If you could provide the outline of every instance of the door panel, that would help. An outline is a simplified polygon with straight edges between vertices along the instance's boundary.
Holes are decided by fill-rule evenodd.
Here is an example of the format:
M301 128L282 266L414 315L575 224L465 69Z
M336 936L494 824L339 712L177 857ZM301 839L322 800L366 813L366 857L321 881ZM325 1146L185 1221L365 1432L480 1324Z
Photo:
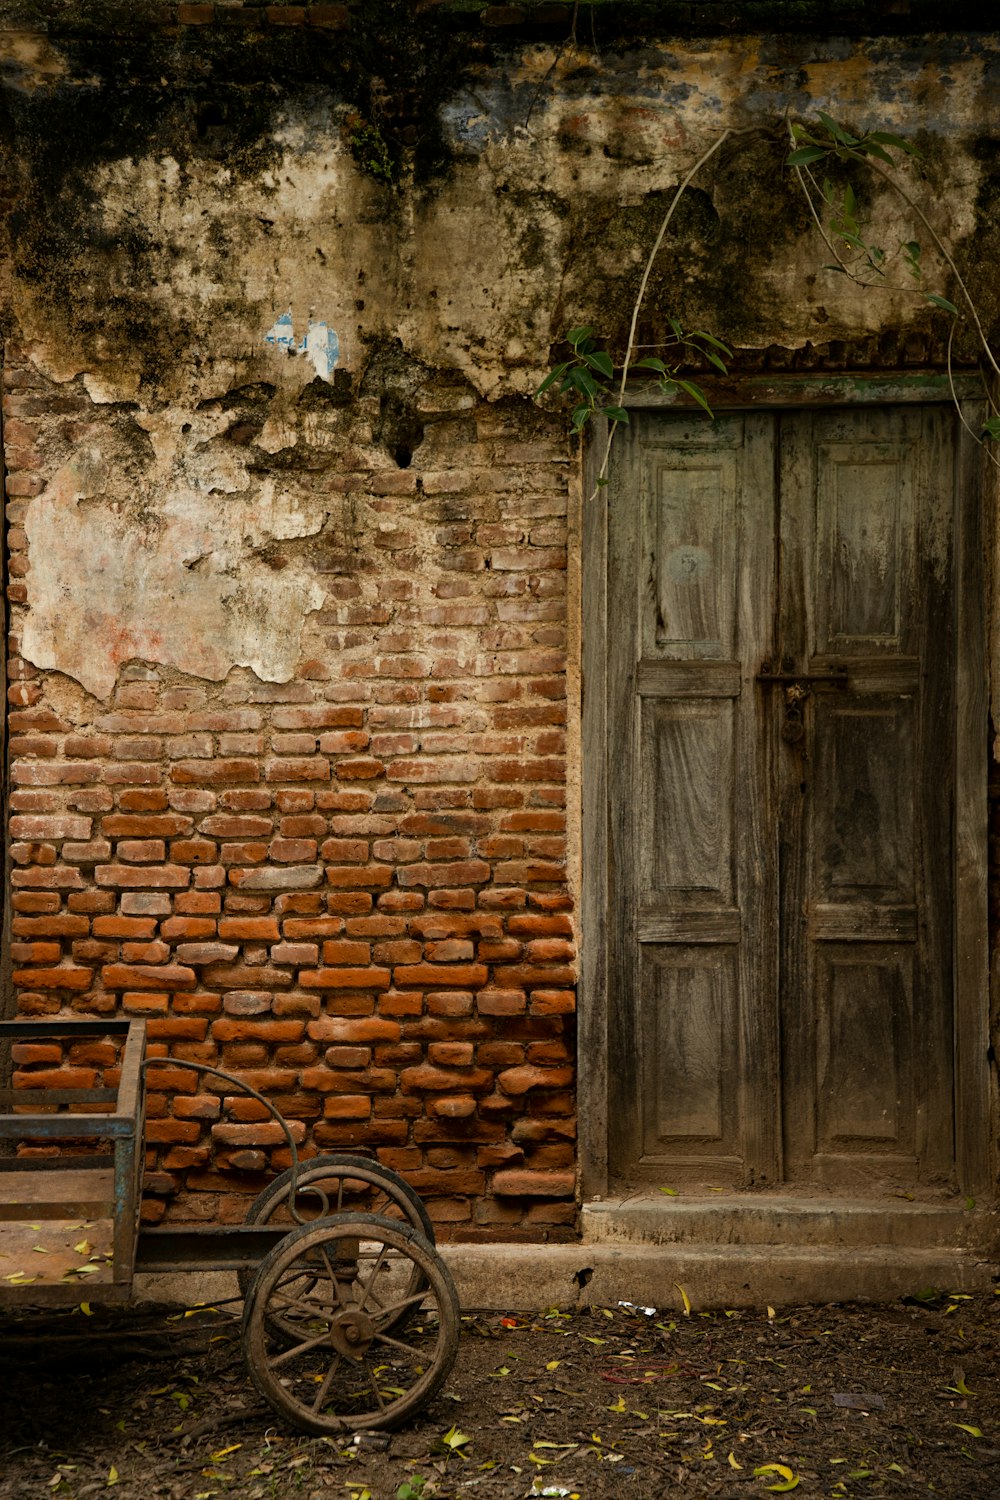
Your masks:
M953 628L951 537L954 496L951 412L938 408L876 409L784 415L778 419L781 576L778 592L776 653L791 672L802 672L804 737L779 755L780 1009L784 1175L788 1180L857 1183L877 1178L904 1186L946 1175L952 1161L951 839ZM772 687L772 712L782 713L781 697Z
M612 809L609 827L612 899L617 915L611 967L617 977L610 1069L622 1089L609 1114L613 1154L643 1176L669 1162L674 1180L741 1181L748 1158L766 1159L774 1153L773 1073L776 1057L775 1015L753 1002L754 989L768 962L761 947L760 911L774 904L774 868L763 856L766 819L759 797L746 802L747 785L766 787L763 709L748 664L759 658L769 629L772 604L774 435L771 417L741 414L711 423L691 419L644 422L642 438L623 444L609 545L609 655ZM753 1078L746 1062L751 1055L760 1060Z
M945 1181L952 1165L951 835L949 791L953 778L952 417L948 409L927 408L726 415L715 422L643 413L622 439L614 472L609 531L609 869L612 939L610 1152L616 1179L731 1184Z

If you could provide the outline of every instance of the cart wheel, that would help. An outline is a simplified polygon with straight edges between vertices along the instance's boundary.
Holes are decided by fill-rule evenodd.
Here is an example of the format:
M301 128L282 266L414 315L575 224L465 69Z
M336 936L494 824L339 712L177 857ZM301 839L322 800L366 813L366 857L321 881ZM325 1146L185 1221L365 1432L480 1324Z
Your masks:
M309 1221L345 1212L375 1214L405 1223L417 1230L433 1245L435 1241L434 1228L420 1197L399 1174L365 1157L344 1153L317 1156L298 1168L295 1206L302 1219ZM247 1213L246 1223L287 1223L291 1229L296 1225L290 1210L292 1170L288 1169L273 1180L254 1200ZM245 1300L254 1275L253 1269L238 1271L240 1291ZM416 1271L412 1291L416 1292L423 1285Z
M310 1220L346 1211L376 1214L408 1223L434 1245L434 1228L420 1197L399 1174L365 1157L342 1152L316 1157L302 1164L297 1172L296 1209L303 1219ZM293 1228L296 1222L288 1209L293 1171L288 1169L277 1177L256 1197L247 1213L247 1223L287 1222Z
M459 1304L450 1272L432 1246L412 1229L388 1218L365 1214L344 1214L292 1230L264 1259L253 1278L245 1303L242 1327L243 1352L255 1386L272 1407L301 1431L317 1434L395 1428L429 1402L449 1376L458 1350Z

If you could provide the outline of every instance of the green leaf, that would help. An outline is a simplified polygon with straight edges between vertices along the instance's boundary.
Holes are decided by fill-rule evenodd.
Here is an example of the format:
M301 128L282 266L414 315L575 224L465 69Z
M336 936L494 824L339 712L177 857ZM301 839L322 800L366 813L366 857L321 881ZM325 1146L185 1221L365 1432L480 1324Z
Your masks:
M703 350L706 359L723 374L728 374L727 367L721 358L710 349Z
M582 405L575 408L572 414L571 424L573 432L580 432L592 415L593 408L588 405Z
M924 293L925 299L929 302L954 315L959 317L959 310L952 302L945 298L932 293Z
M920 257L921 249L919 242L913 241L901 243L901 248L909 259L916 261Z
M985 435L994 440L1000 440L1000 417L991 417L984 421L983 426L983 431Z
M779 1482L764 1487L770 1491L777 1493L786 1493L796 1488L801 1481L789 1466L779 1463L767 1463L758 1466L752 1471L755 1478L763 1477L775 1474L779 1476Z
M539 397L557 381L561 379L569 367L568 362L565 362L553 368L540 385L535 393L535 400Z
M702 340L721 352L728 357L733 357L733 351L725 343L714 336L702 330L698 330L689 336L695 339Z
M875 131L868 134L867 139L894 148L919 159L923 159L923 153L915 146L901 137L892 133L881 131Z
M857 146L857 150L866 155L874 156L883 161L891 167L895 165L894 160L887 151L880 146L869 141L862 140Z
M804 146L792 151L786 159L786 165L792 167L806 166L826 156L827 149L817 146Z
M565 336L566 342L570 344L574 349L593 335L593 329L589 326L581 326L569 330Z
M604 416L611 421L628 424L630 419L628 412L624 408L617 406L609 406L601 409Z
M682 326L677 318L671 316L667 319L674 334L677 339L683 339L684 336Z
M597 350L593 352L585 354L584 358L590 367L596 369L607 378L611 378L615 370L608 354L604 351Z
M858 139L851 135L841 126L828 115L821 111L817 111L818 118L830 135L842 145L853 146L858 145Z
M697 384L677 377L671 377L671 382L688 395L700 405L711 418L713 414L709 404L703 392Z
M653 370L665 375L667 372L667 367L661 359L653 356L647 356L633 363L632 369L648 369Z
M592 398L601 394L601 388L599 384L585 367L576 367L569 372L568 379L573 387Z
M837 264L825 264L820 268L830 271L836 272L847 275L846 269L844 266Z

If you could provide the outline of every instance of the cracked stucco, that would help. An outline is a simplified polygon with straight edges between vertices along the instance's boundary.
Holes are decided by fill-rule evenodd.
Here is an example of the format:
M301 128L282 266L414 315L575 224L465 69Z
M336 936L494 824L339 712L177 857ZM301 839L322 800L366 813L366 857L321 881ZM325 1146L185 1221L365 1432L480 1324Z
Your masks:
M285 550L278 560L260 552L269 542L315 536L325 520L322 510L303 510L268 478L254 488L238 463L200 454L198 447L183 442L177 413L165 418L139 417L152 438L155 457L143 495L127 495L114 482L112 465L97 445L82 452L58 471L29 509L26 525L31 561L30 607L24 624L23 651L28 661L68 673L99 699L109 698L123 663L134 659L174 666L209 680L223 680L234 665L250 667L262 680L287 681L295 669L305 616L323 605L325 593L308 571ZM192 415L205 442L213 424Z
M289 475L288 452L320 454L329 472L349 463L352 442L371 459L371 418L290 411L311 381L360 380L375 341L398 341L403 355L454 375L487 400L532 394L548 368L552 345L572 323L610 321L630 304L657 223L678 181L723 127L769 127L776 197L753 174L760 141L705 179L705 200L727 239L734 280L711 233L670 238L659 263L661 310L722 334L735 307L746 347L789 346L929 325L928 308L909 291L884 296L822 271L827 254L805 221L789 228L788 181L782 183L782 116L816 111L937 141L938 157L924 181L907 165L914 191L936 211L947 171L948 211L939 228L953 246L974 233L982 166L965 144L993 104L994 49L951 37L947 58L869 42L725 38L601 62L571 48L525 47L506 67L465 82L441 111L453 158L448 175L430 187L403 181L390 190L358 170L345 139L346 106L315 91L286 95L274 112L267 163L242 170L189 142L116 150L83 168L85 208L71 298L55 296L43 277L14 268L11 306L20 341L38 370L61 385L82 381L95 409L86 442L71 458L60 452L26 518L30 565L22 640L28 661L69 674L99 698L109 696L122 663L137 658L217 681L236 665L279 683L292 676L309 616L325 603L308 545L328 524L319 484ZM8 38L0 47L17 88L67 89L65 59L47 44L33 52ZM216 408L228 393L256 382L274 393L256 431L243 447L225 440L233 416ZM128 464L102 426L103 409L128 403L153 452ZM876 238L891 246L914 233L909 217L876 185L870 203ZM311 328L322 344L302 350Z

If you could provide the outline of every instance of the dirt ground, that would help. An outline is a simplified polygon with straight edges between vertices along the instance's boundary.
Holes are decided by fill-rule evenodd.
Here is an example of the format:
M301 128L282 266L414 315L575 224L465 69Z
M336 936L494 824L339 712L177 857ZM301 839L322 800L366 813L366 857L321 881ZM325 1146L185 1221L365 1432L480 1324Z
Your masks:
M116 1500L306 1500L339 1496L341 1500L517 1500L532 1495L597 1500L765 1496L796 1491L803 1496L931 1495L1000 1500L1000 1296L965 1298L925 1294L886 1308L830 1307L660 1315L624 1306L530 1316L466 1315L455 1369L441 1393L414 1423L392 1435L307 1439L288 1430L261 1404L242 1364L237 1306L186 1314L175 1309L26 1315L0 1323L0 1500L76 1499L113 1492Z

